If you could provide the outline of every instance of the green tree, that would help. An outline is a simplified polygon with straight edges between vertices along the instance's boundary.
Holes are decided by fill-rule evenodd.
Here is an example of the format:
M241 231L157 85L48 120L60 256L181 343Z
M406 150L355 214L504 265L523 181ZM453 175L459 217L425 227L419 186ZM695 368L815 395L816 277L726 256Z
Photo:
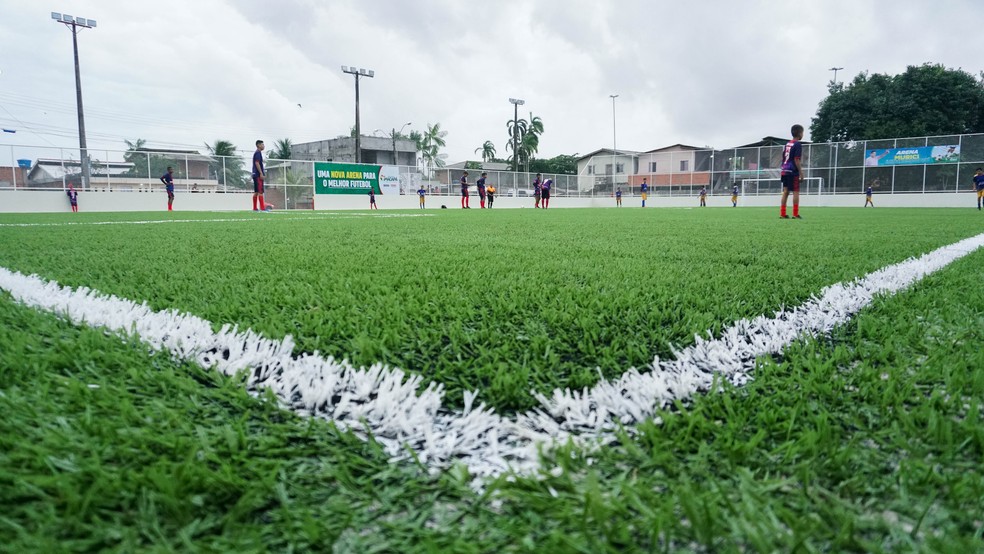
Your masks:
M475 150L476 154L480 153L482 158L483 162L489 162L495 159L496 151L495 147L492 141L486 140L481 147Z
M422 146L420 149L421 154L428 168L439 167L444 167L443 155L439 152L446 144L444 138L448 133L440 129L440 123L434 124L428 124L422 138Z
M139 138L133 141L124 139L127 149L123 157L125 162L132 163L133 167L127 170L126 177L149 178L153 184L157 178L164 174L168 166L174 166L176 176L180 177L184 168L182 164L175 164L174 159L161 155L146 150L146 140Z
M482 170L482 163L475 161L466 161L464 165L464 170Z
M547 159L536 159L531 162L529 171L550 174L566 174L573 175L577 174L577 154L572 155L560 155Z
M897 75L859 73L849 85L830 83L828 95L820 104L810 126L811 138L814 142L862 140L984 132L984 76L978 78L962 70L946 68L938 64L925 64L920 66L909 66L904 73Z
M205 145L213 160L210 164L210 168L214 174L218 176L219 185L235 188L247 188L246 177L248 172L244 167L243 160L238 154L236 147L229 141L220 139L211 144Z
M292 141L288 138L283 138L275 141L274 149L269 154L270 159L282 160L287 160L291 159Z

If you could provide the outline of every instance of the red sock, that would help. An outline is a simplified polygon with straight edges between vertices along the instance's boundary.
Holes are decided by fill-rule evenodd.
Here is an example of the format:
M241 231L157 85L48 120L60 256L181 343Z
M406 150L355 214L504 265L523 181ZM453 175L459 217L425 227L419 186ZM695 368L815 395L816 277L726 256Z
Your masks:
M264 199L262 195L260 195L259 198L259 203L260 209L261 211L265 211L265 204Z
M798 203L794 203L793 206L793 215L794 217L798 217L799 215L799 205Z
M787 207L784 203L781 207L781 217L785 217L787 214Z
M480 199L480 208L483 209L485 208L485 201L484 199Z
M257 197L255 194L253 197L253 210L256 211L257 209Z
M465 197L462 197L461 202L461 207L464 208L465 206Z

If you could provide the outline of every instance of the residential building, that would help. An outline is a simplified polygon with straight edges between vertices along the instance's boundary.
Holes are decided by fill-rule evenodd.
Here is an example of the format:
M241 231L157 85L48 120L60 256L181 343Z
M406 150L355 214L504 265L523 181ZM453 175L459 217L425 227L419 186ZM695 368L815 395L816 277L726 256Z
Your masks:
M27 173L27 168L19 166L0 166L0 189L7 189L16 187L18 188L22 188L26 186Z
M585 193L612 191L617 187L628 187L630 181L629 176L639 172L639 152L627 150L615 150L602 148L585 155L577 159L578 181L578 188L580 192Z
M417 166L417 151L415 142L408 139L367 136L362 136L360 140L361 162L367 164L410 166ZM305 143L293 144L291 148L291 156L293 160L342 162L347 163L355 163L355 137L340 137L338 138Z

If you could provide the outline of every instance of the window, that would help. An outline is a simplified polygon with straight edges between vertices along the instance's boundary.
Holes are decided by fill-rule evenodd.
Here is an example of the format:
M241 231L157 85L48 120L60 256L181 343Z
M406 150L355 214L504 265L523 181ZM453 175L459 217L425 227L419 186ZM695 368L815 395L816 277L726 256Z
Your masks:
M680 163L680 170L681 172L685 172L689 171L689 160L681 160Z
M590 165L588 166L587 167L587 174L589 175L593 175L594 173L594 165Z
M652 160L649 164L649 172L652 173L656 173L657 171L657 162L653 161Z
M605 167L605 174L607 175L611 175L612 173L612 164L606 164Z
M617 163L616 166L616 173L624 173L624 163Z

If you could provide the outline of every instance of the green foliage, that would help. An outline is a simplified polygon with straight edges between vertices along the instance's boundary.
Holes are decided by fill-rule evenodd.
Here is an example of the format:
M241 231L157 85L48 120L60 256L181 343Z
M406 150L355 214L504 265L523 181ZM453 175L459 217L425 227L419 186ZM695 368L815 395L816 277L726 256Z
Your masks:
M560 155L547 159L534 159L530 164L529 171L534 173L555 174L562 174L577 175L577 154L572 155Z
M124 140L128 150L124 153L124 161L135 165L126 172L126 177L146 178L153 183L166 172L168 166L173 166L175 170L175 176L181 178L185 166L176 163L174 158L150 152L140 151L145 148L146 142L143 138L134 141Z
M490 162L495 159L496 151L495 147L492 141L486 140L481 147L476 149L475 152L476 154L480 153L482 157L483 162Z
M210 164L210 170L213 174L218 176L219 186L244 189L248 187L247 178L251 173L251 169L244 168L244 164L235 147L230 141L219 139L213 145L206 144L207 151L215 158Z
M463 169L470 170L482 170L482 163L475 161L466 161Z
M904 73L897 75L859 73L848 86L831 83L829 95L821 103L810 127L813 142L863 140L984 132L984 81L962 70L946 68L942 65L925 64L920 66L909 66Z
M515 121L511 119L507 121L507 131L509 135L509 140L507 144L507 150L513 153L509 159L515 168L520 167L516 164L527 166L527 171L531 170L530 165L538 151L539 139L544 131L544 126L541 118L530 113L530 120L520 119ZM512 152L514 148L513 143L514 135L517 139L516 152Z
M269 158L277 160L287 160L291 159L292 153L292 142L289 138L277 139L273 150L269 152Z
M764 358L748 386L694 398L589 453L563 445L545 454L543 474L528 478L502 477L474 495L467 471L457 468L433 475L420 465L390 462L378 444L336 430L330 423L286 414L269 396L252 397L238 381L148 352L146 346L15 305L0 293L0 542L10 552L98 551L365 552L971 552L980 551L984 444L984 352L981 331L984 295L979 279L984 252L977 252L895 296L884 297L828 337L799 341L774 360ZM252 325L250 318L236 318L233 303L251 304L259 319L287 318L286 326L302 331L332 310L327 288L297 261L313 249L281 251L286 243L330 236L371 248L375 268L404 262L387 258L404 247L432 261L441 241L457 254L484 247L519 262L530 230L558 231L558 217L590 226L579 238L591 247L524 271L490 273L474 283L457 268L433 289L400 290L367 279L357 297L340 300L348 312L372 312L374 327L394 322L365 300L382 294L390 306L421 295L430 301L459 287L469 288L459 311L481 311L488 291L512 295L512 302L483 312L491 324L480 333L508 336L510 320L539 317L527 306L542 289L528 282L558 284L556 268L641 262L606 275L610 300L625 295L639 310L654 299L651 289L669 287L680 316L734 299L757 303L778 284L782 290L768 301L773 309L824 281L823 268L835 268L835 280L979 231L978 214L946 210L818 210L794 230L760 209L616 213L572 209L532 214L504 210L488 223L465 211L390 225L395 220L279 221L232 214L254 223L50 228L0 228L0 265L28 267L72 285L89 284L175 308L196 294L226 321ZM635 327L604 303L577 314L641 342L661 327ZM148 214L82 214L73 222L146 219ZM2 222L69 221L64 215L4 215ZM497 373L524 381L536 372L498 366ZM487 255L467 260L475 274L492 268ZM245 263L229 266L221 251L229 243ZM555 334L549 340L559 345L582 338ZM283 301L287 291L304 298L299 305ZM337 269L360 272L359 258ZM226 283L212 274L240 272ZM474 383L474 373L466 370L457 380ZM473 228L482 240L461 242ZM210 214L181 214L182 219L209 218ZM422 324L440 326L445 313ZM654 245L648 234L670 236ZM52 255L27 256L32 247ZM581 295L596 294L584 282Z
M433 124L427 124L427 129L421 138L419 150L428 168L439 168L445 165L444 158L441 154L440 149L446 145L445 137L448 133L440 129L440 122Z

